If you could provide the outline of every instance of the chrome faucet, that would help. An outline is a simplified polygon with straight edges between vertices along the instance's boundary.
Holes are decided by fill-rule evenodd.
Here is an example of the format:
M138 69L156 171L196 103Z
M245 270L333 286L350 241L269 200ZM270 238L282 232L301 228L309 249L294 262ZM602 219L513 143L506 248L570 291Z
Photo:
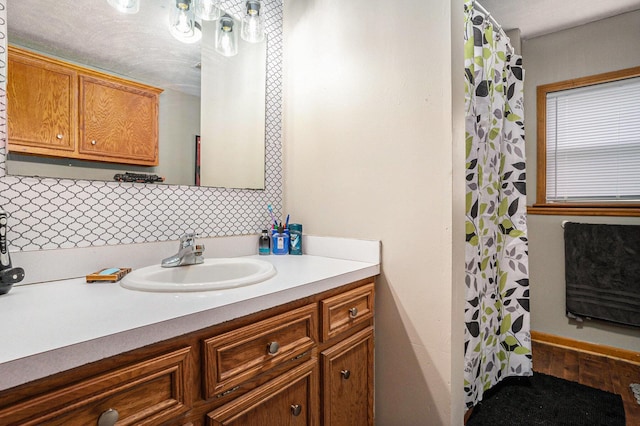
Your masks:
M204 262L203 253L205 249L204 244L197 245L195 241L197 234L195 233L188 233L180 236L180 247L178 253L162 260L161 265L163 267L175 267L189 265L199 264Z

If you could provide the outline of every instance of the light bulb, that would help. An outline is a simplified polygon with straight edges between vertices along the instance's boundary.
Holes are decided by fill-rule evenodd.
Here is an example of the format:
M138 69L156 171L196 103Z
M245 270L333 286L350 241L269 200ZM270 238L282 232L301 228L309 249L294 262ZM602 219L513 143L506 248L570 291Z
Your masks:
M193 35L193 25L192 27L193 22L189 20L183 10L178 16L178 20L175 26L175 31L179 33L180 35L185 37L189 37Z
M264 13L262 1L258 0L246 0L246 11L242 21L242 30L241 35L244 40L254 43L264 40L265 34Z
M138 12L140 7L140 0L107 0L109 5L110 5L114 8L120 12L130 14L134 14Z
M215 50L219 53L225 56L235 56L238 52L238 46L237 33L234 28L235 22L232 17L226 14L220 18L215 35Z
M201 39L201 31L195 21L191 0L175 0L175 7L171 8L169 30L174 37L184 43L194 43Z
M233 44L231 38L231 36L227 33L223 33L221 36L220 45L219 43L220 49L226 56L231 56L233 51Z
M196 0L196 15L203 20L212 21L219 19L221 12L221 0Z

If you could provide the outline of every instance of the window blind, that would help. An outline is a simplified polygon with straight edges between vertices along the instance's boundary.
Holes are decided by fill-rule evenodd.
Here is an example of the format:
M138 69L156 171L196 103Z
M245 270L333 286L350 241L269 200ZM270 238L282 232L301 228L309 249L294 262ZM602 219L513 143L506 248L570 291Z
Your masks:
M595 201L640 201L640 77L549 93L546 99L546 196L548 202Z

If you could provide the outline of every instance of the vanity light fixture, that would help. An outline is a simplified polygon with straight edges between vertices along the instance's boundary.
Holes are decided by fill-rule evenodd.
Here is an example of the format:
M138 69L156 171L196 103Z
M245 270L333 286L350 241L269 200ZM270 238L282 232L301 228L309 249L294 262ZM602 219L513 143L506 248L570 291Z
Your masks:
M140 0L107 0L108 4L120 12L130 14L134 14L138 12L140 7Z
M221 15L221 0L196 0L196 16L203 20L209 21L213 21L219 19Z
M219 18L215 34L215 50L222 55L227 57L234 56L238 53L238 40L237 31L234 27L235 23L234 19L230 15L226 14Z
M196 22L193 4L193 0L169 0L173 3L175 2L175 6L172 5L169 16L169 29L172 35L181 42L188 43L194 43L200 40L202 36L200 25Z
M254 43L264 40L265 36L265 26L263 2L260 0L247 0L245 5L246 11L242 19L242 26L241 35L244 40Z

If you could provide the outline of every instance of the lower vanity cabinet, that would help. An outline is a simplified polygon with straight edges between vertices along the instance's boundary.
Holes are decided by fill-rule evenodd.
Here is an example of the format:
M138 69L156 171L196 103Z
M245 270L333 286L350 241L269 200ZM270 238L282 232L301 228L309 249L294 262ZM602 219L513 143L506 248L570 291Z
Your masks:
M0 426L68 425L231 426L257 426L318 425L349 426L373 425L373 318L374 280L369 278L240 318L157 343L0 392Z
M322 352L321 357L323 376L323 425L344 426L373 425L373 359L374 355L373 328L369 327Z
M47 425L81 426L90 425L109 426L116 425L157 425L172 421L191 410L191 386L189 386L191 347L186 347L122 368L116 368L109 372L36 395L6 408L0 408L0 425L36 426Z
M322 316L322 330L323 348L320 358L322 369L322 425L327 426L372 426L374 422L374 331L373 327L374 305L374 285L372 281L352 290L344 292L320 301Z
M268 425L281 426L296 426L319 425L319 396L317 359L313 359L265 384L221 407L207 415L209 426L264 426Z

